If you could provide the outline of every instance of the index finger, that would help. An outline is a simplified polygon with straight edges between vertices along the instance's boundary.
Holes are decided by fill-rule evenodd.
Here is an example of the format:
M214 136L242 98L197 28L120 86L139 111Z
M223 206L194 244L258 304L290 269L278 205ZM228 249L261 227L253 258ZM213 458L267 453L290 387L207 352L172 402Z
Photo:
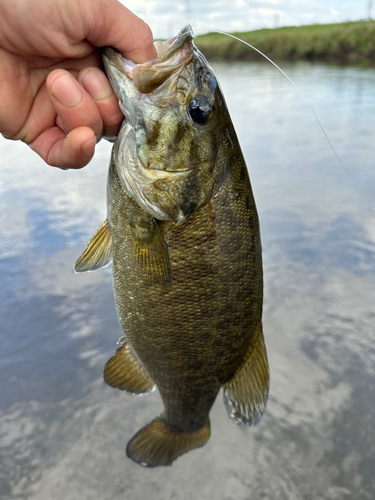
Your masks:
M95 2L82 0L86 11L85 15L86 33L87 40L96 47L111 46L115 48L125 57L136 63L142 63L155 58L157 54L153 41L153 36L150 28L145 22L116 0L100 0Z

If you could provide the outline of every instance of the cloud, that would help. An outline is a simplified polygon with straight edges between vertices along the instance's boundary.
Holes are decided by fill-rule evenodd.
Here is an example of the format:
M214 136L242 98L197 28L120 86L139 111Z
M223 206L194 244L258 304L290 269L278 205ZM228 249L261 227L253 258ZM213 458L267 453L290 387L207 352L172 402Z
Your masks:
M127 7L146 21L151 27L156 38L169 38L178 33L184 24L191 23L194 29L206 28L226 31L241 30L249 30L286 25L297 25L309 23L326 23L360 19L367 16L366 3L353 0L332 0L327 2L323 0L308 1L304 0L238 0L229 3L221 0L207 0L203 2L196 0L183 0L178 1L164 0L159 2L144 0L122 1Z

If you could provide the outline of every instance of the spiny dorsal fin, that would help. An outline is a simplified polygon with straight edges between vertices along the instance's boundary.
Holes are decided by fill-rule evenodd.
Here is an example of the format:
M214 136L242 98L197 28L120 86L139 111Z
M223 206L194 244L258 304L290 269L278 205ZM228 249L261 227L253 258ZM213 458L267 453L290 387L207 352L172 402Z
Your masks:
M137 463L146 467L150 467L171 465L174 460L179 456L195 448L203 446L210 437L210 422L208 419L205 426L194 432L182 432L175 428L168 425L159 417L136 433L129 442L126 449L127 456Z
M268 396L269 384L269 371L266 351L263 334L260 327L253 342L249 348L242 364L237 370L234 375L224 386L224 402L229 416L237 423L242 423L250 426L258 423L265 409Z
M93 271L105 267L111 263L112 259L112 239L109 226L106 219L94 234L90 240L85 250L78 259L75 264L74 269L76 273Z
M154 383L144 369L143 369L130 351L128 343L125 341L115 352L106 364L104 370L104 379L107 384L113 387L131 392L137 394L145 393L151 391L154 387Z
M171 280L171 269L169 255L167 246L164 240L159 227L155 220L151 218L152 222L148 221L144 226L138 225L131 227L133 238L135 260L141 274L144 283L148 285L169 283Z

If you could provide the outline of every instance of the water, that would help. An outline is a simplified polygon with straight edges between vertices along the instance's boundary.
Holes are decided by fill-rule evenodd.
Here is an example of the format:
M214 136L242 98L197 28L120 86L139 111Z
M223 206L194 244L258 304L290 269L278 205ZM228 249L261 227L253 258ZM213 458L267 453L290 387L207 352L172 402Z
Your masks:
M74 275L72 267L93 232L105 218L105 184L110 145L103 142L88 169L64 172L47 166L23 144L0 140L0 347L0 497L5 500L145 499L290 500L299 499L362 500L375 498L375 333L375 212L368 206L339 165L301 96L274 68L266 64L247 64L215 65L245 154L260 214L264 254L265 284L264 327L271 372L271 391L266 413L256 428L238 427L228 418L220 394L211 413L212 435L206 446L181 457L170 468L144 469L125 458L124 447L132 434L158 414L162 406L157 392L139 398L107 387L102 380L102 366L111 355L121 331L117 321L112 293L110 268L87 275ZM375 204L375 70L304 64L283 67L308 96L344 163L368 198Z

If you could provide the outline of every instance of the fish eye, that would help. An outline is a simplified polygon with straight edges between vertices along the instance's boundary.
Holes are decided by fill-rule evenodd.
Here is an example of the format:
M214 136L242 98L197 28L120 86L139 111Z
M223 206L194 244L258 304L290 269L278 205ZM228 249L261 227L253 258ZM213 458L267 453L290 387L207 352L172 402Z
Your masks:
M193 121L199 124L205 124L209 119L211 115L212 111L212 104L209 100L205 95L198 95L192 99L189 103L188 108L190 115Z

